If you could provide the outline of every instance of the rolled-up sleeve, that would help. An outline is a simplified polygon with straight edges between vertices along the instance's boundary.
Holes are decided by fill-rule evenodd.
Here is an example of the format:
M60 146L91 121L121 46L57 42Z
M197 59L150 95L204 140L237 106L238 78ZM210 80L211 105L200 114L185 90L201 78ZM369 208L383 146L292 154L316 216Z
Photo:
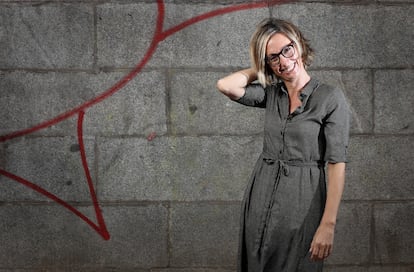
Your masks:
M329 112L325 120L324 132L326 141L326 147L324 159L325 161L333 163L342 162L347 162L347 152L349 141L350 117L350 109L345 97L342 91L337 88L332 94L329 105Z
M240 98L234 101L247 106L258 107L264 108L266 105L266 90L260 84L252 83L254 84L249 84L245 89L245 94Z

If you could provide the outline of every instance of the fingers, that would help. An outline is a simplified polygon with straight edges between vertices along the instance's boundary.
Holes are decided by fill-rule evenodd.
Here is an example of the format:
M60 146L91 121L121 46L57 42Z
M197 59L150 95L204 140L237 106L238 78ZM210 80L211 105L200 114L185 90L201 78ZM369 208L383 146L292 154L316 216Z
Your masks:
M332 229L328 228L327 229L325 225L321 225L317 230L315 234L311 243L310 250L310 259L314 261L320 261L325 259L331 254L333 245L333 234L334 234Z
M320 261L325 259L331 255L332 251L332 245L317 245L312 244L311 246L310 253L310 259L313 261Z
M330 254L329 246L321 246L321 248L319 250L318 259L322 260L323 259L327 258Z

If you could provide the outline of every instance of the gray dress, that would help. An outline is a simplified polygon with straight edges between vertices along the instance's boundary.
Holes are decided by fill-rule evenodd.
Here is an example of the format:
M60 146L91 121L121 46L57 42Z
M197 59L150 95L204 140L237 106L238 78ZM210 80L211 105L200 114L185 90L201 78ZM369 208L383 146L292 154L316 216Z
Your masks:
M326 181L325 168L326 162L345 162L349 135L349 107L343 94L340 90L311 79L302 91L300 97L302 104L290 115L289 110L289 101L287 91L282 83L272 85L264 89L260 84L247 85L245 95L236 102L246 105L265 108L264 141L263 150L255 166L243 199L241 222L238 272L303 272L322 271L323 262L309 261L309 251L310 245L323 213L326 197Z

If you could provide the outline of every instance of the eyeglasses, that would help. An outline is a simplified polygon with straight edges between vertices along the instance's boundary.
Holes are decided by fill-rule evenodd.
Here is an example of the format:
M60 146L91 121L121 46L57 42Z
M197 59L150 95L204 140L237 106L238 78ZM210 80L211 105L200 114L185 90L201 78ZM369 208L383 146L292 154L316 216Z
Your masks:
M266 57L265 60L270 66L274 67L280 64L280 55L284 56L285 58L289 58L293 57L295 53L294 43L292 40L292 42L284 47L280 52L280 53L275 54L271 54L271 55Z

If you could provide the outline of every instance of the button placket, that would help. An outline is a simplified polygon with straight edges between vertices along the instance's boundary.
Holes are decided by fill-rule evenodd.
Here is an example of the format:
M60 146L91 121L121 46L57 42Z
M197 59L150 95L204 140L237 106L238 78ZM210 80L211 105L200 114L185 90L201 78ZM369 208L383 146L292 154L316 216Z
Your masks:
M283 126L281 130L282 140L282 144L279 151L280 157L281 158L285 157L283 156L286 148L285 141L285 139L287 127L288 122L290 122L290 117L287 117L284 121Z

